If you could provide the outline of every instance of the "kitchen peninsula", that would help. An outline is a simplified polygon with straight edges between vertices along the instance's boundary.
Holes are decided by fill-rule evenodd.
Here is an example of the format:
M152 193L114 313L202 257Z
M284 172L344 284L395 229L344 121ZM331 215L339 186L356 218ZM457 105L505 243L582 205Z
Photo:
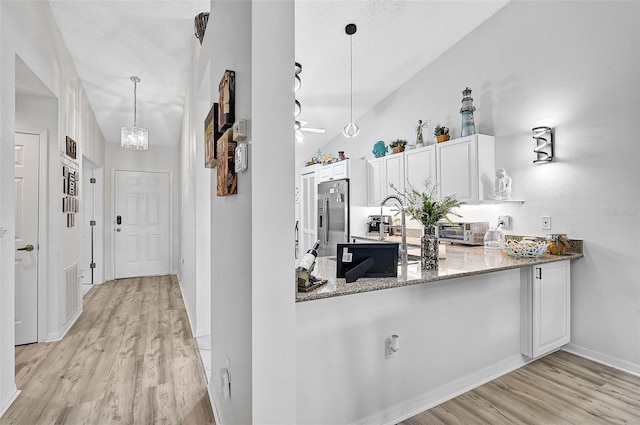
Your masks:
M317 290L305 293L300 291L296 297L296 302L301 302L346 295L419 284L427 284L439 282L445 280L532 266L565 260L574 260L582 257L582 241L572 241L572 251L565 255L553 255L546 253L537 259L514 258L507 255L498 250L487 250L482 247L476 247L457 245L448 245L446 258L440 260L439 270L421 270L420 261L411 261L406 265L398 267L398 278L360 278L356 282L346 283L345 279L336 278L336 257L318 257L313 275L323 279L327 279L328 283Z
M448 245L446 259L441 259L438 271L421 271L419 260L399 268L398 278L361 278L351 284L335 277L336 257L318 257L314 275L329 280L326 285L312 292L296 294L296 323L297 357L296 378L298 423L377 424L395 423L520 367L563 346L570 340L570 263L582 257L582 241L573 241L571 253L563 256L544 254L540 259L514 259L499 251L490 251L480 247ZM397 335L398 349L392 357L386 356L386 340Z

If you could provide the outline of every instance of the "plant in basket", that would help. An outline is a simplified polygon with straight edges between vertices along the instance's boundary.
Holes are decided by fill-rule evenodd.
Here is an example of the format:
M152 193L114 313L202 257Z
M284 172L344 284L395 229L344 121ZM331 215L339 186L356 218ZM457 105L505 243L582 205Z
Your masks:
M438 143L440 143L446 141L450 139L449 130L449 128L439 124L435 127L434 132L434 134L436 138Z
M396 153L403 152L407 143L407 141L403 139L397 139L393 141L389 145L392 149L393 153Z

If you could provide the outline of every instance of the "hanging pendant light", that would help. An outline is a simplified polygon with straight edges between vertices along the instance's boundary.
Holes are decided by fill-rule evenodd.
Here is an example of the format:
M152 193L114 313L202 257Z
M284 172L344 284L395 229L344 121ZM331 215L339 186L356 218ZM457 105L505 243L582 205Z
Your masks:
M358 135L359 131L359 127L353 121L353 65L352 42L352 35L356 33L357 29L356 24L350 23L345 28L345 33L349 35L350 41L350 122L344 127L343 132L344 135L349 138L352 138Z
M121 127L121 147L123 148L137 150L148 150L148 130L137 126L137 85L140 81L140 78L136 76L129 77L134 84L134 119L133 126Z

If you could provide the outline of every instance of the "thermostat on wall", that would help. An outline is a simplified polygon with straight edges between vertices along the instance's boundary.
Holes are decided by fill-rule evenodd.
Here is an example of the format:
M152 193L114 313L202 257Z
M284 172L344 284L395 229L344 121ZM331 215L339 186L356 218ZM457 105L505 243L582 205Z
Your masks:
M235 169L236 173L241 172L246 170L248 165L247 144L245 143L239 143L235 149Z
M236 141L242 141L246 139L247 135L247 120L245 119L240 119L233 123L233 140Z

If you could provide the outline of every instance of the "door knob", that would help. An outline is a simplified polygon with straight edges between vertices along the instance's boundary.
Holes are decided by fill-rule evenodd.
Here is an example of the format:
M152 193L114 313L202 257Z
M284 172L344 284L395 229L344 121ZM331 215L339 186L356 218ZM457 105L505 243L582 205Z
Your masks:
M25 247L17 249L19 251L25 251L30 252L34 250L35 249L33 245L29 244L25 246Z

